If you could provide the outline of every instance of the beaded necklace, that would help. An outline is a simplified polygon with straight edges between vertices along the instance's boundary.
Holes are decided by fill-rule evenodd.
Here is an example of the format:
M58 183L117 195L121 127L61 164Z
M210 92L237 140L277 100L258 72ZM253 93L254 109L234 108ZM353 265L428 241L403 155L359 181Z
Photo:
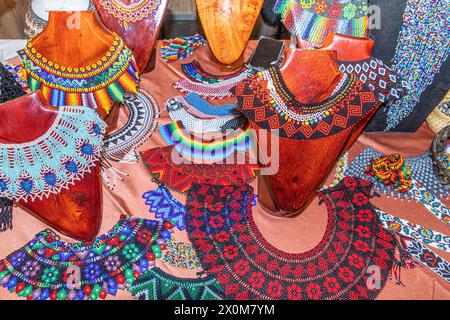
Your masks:
M258 164L248 161L242 164L228 164L226 160L219 163L201 164L189 162L175 163L173 156L174 154L178 155L173 146L167 146L147 150L141 154L144 163L150 175L156 183L163 184L168 188L176 192L185 193L189 190L193 182L204 183L208 183L220 185L231 185L239 183L251 183L258 175L260 168Z
M206 45L206 40L202 35L196 34L192 36L182 37L178 37L171 39L164 39L161 45L160 50L162 57L165 62L171 62L184 59L189 57L194 54L194 51L198 48Z
M171 237L171 224L122 215L118 223L108 232L90 242L68 243L62 242L57 235L50 230L44 230L38 234L22 248L12 253L0 262L0 284L20 297L35 300L91 300L104 299L109 295L116 295L118 289L124 289L133 283L139 276L155 266L155 259L162 257L162 251L166 249L165 244Z
M19 84L14 77L1 62L0 65L0 104L19 97L25 95L25 93Z
M371 160L375 158L383 157L382 153L376 152L372 147L368 147L361 153L355 159L349 166L345 172L345 176L352 176L367 179L374 183L374 188L377 192L386 194L395 198L406 199L420 201L423 199L420 192L414 192L411 190L405 192L401 192L378 180L373 177L366 175L365 170L371 164ZM409 164L412 178L422 186L427 192L424 199L445 198L449 197L449 191L436 177L433 171L432 161L430 153L428 152L423 155L415 157L405 158L405 163Z
M356 124L379 105L374 93L365 85L358 80L354 74L349 74L344 76L330 97L320 103L301 104L290 91L284 81L278 66L273 66L267 70L260 71L240 83L232 90L238 101L238 109L253 123L262 128L270 130L279 129L279 136L299 140L312 140L330 136L338 133Z
M189 193L186 206L186 218L188 235L196 251L204 270L209 274L214 275L223 288L227 299L242 299L246 300L261 299L316 299L340 300L355 299L375 299L389 278L389 274L393 265L396 245L395 240L388 232L383 229L370 202L371 192L371 184L365 180L346 178L335 188L318 193L320 200L326 204L328 211L328 222L324 237L317 247L304 253L290 254L273 247L260 233L255 223L249 200L252 194L252 188L246 185L232 186L217 186L194 184ZM369 266L377 266L379 270L378 276L379 285L371 287L367 285L370 281L367 271Z
M183 103L183 99L180 97L175 97L170 99L165 103L170 117L174 122L179 121L185 129L192 132L199 133L221 132L225 132L228 130L235 130L243 126L247 123L246 119L243 117L238 117L236 115L219 117L208 119L197 118L187 111ZM236 120L240 118L240 122Z
M196 93L192 92L180 99L184 100L183 103L187 111L197 117L202 118L209 119L224 116L222 117L230 116L228 117L234 116L238 113L235 109L238 104L232 104L214 105L210 104L204 99L197 95Z
M52 106L57 107L68 105L73 106L82 105L104 111L107 115L114 101L124 104L123 97L126 92L137 93L138 71L132 52L126 46L123 41L118 35L114 34L114 42L104 57L100 58L97 63L88 66L78 67L63 66L42 56L33 46L30 40L25 49L19 52L30 89L33 91L40 90Z
M164 255L163 262L172 266L184 269L189 269L193 270L201 268L200 262L196 254L194 249L191 244L182 242L177 242L170 240L167 244L167 250Z
M206 278L180 278L169 275L158 268L154 268L142 276L131 286L129 290L136 299L143 300L217 300L222 300L223 291L215 278L211 276L207 276Z
M124 28L128 30L128 23L135 23L144 19L155 12L158 8L160 4L160 0L138 0L133 3L127 4L120 0L100 0L99 2L102 7L111 15L112 15L123 23Z
M4 66L5 69L12 74L17 83L19 83L22 88L22 90L27 91L29 90L27 81L26 81L23 68L22 65L11 64L9 63L5 63Z
M182 69L186 76L186 77L176 81L173 85L175 88L186 94L193 92L205 99L222 99L228 97L232 97L230 90L236 86L236 84L245 79L252 74L254 70L245 66L233 73L228 75L216 75L206 72L200 65L198 61L194 61L194 62L182 65Z
M85 107L60 107L53 123L49 128L47 132L33 141L19 144L0 144L0 196L4 196L14 200L33 201L37 198L41 199L50 195L59 193L62 189L66 189L76 181L82 179L86 172L90 172L91 168L99 162L101 147L106 125L95 111Z
M43 19L37 15L34 11L32 7L32 0L28 0L27 3L25 18L25 26L24 31L28 38L32 38L38 34L41 33L47 24L47 20ZM89 5L87 10L91 11L95 11L95 7L93 1L89 0Z
M298 37L311 43L311 45L318 47L322 46L328 35L331 31L355 37L366 37L368 29L368 0L278 0L274 7L274 12L280 14L282 19L283 23L290 32Z
M105 136L103 152L106 157L114 161L137 161L139 157L135 154L134 149L143 143L151 134L156 128L157 124L156 120L159 116L160 112L158 104L153 96L143 89L139 89L137 94L125 94L125 106L129 112L129 117L127 123L119 130L109 135Z
M168 145L172 145L182 154L193 159L201 161L208 160L222 160L227 158L236 152L244 152L249 150L255 146L254 138L249 123L241 129L236 130L228 134L210 138L206 135L196 136L184 128L180 121L176 121L159 127L160 133L163 139Z
M393 129L405 118L412 112L416 104L420 101L421 95L428 86L432 83L435 76L450 53L450 30L448 27L448 8L449 4L448 0L408 0L407 4L403 17L403 24L400 31L395 54L392 63L392 69L402 76L409 84L410 89L406 95L399 100L389 103L387 115L387 130Z

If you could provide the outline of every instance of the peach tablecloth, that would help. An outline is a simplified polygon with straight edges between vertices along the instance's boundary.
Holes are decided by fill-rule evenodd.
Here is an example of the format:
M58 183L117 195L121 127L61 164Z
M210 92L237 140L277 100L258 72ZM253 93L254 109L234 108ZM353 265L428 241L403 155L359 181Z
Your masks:
M298 253L311 249L319 243L325 231L327 216L326 207L318 205L317 197L302 214L294 218L287 219L270 216L258 207L254 208L255 220L262 234L277 248L293 253ZM118 221L120 214L124 213L145 218L153 218L141 197L144 192L158 187L152 182L143 164L120 164L114 163L115 167L129 174L123 182L119 182L114 191L104 187L103 196L104 209L101 233L107 231ZM180 94L171 84L183 76L179 65L197 59L208 72L215 73L225 73L230 72L215 63L207 47L199 48L191 58L168 64L164 63L159 52L158 44L156 67L153 71L142 76L140 85L155 96L163 112L159 120L160 125L171 121L164 107L165 100ZM389 280L378 299L450 299L450 285L425 267L409 270L402 270L402 279L404 286L396 285L394 280ZM420 155L427 151L434 135L425 123L416 134L363 134L349 152L351 162L367 145L384 154L399 152L406 156ZM420 204L383 197L372 199L374 204L384 211L448 235L448 228L430 213ZM14 208L14 229L0 234L0 257L4 257L25 244L37 233L47 227L41 222L20 209ZM166 265L160 259L156 264L165 271L176 276L187 277L195 277L196 271L186 270ZM157 130L149 140L142 145L139 150L165 145ZM0 299L21 299L9 293L5 288L0 288ZM110 296L106 299L133 299L127 291L119 291L116 297ZM188 241L186 232L176 230L173 236L177 241ZM246 50L244 57L248 58L256 44L252 40ZM119 122L123 124L126 120L125 111L121 110ZM334 169L325 183L330 184L334 178ZM173 194L180 202L185 203L184 196ZM450 254L439 252L445 259L450 260ZM63 241L73 242L69 237L60 236ZM227 99L216 103L220 104L233 102ZM256 182L252 185L256 188ZM445 202L448 206L450 201Z

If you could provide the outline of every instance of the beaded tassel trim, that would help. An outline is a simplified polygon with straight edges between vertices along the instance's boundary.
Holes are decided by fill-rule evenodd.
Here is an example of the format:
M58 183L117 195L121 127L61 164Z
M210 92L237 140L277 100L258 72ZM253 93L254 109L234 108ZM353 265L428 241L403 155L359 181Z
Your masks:
M193 270L201 268L200 262L196 254L194 249L191 244L182 242L175 242L174 240L170 240L167 244L167 250L163 257L163 262L172 266L184 269L189 269Z
M99 3L108 13L123 22L125 29L128 23L135 23L140 21L153 14L158 8L160 4L161 0L139 0L129 4L124 3L122 0L100 0Z
M97 164L100 156L101 147L106 125L95 111L85 107L61 107L54 122L45 134L33 141L20 144L0 144L0 196L4 196L14 200L34 201L35 197L41 199L52 194L56 194L72 185L78 180L82 179L86 172L90 172L91 168Z
M450 54L450 30L448 27L448 9L449 5L448 1L434 0L408 0L405 11L403 15L403 24L400 31L395 54L392 63L392 69L402 76L408 83L410 88L405 96L398 100L394 101L388 105L387 120L387 130L393 129L405 118L412 112L415 106L420 100L420 98L425 89L432 83L435 76Z
M211 138L205 135L199 136L195 136L184 128L179 120L166 125L160 126L159 129L162 137L168 145L173 145L182 154L186 156L200 161L205 160L222 160L227 158L236 152L244 152L255 146L254 136L253 138L250 125L248 124L241 129L238 129L229 134L219 136Z
M152 133L156 129L157 123L156 119L159 117L160 111L157 101L153 96L143 89L139 89L137 94L127 94L125 97L125 102L124 106L128 109L129 115L127 123L119 130L105 137L103 152L106 158L116 161L138 161L138 156L134 154L134 149L143 143Z
M232 104L214 105L210 104L204 99L192 92L183 97L179 97L188 112L197 117L205 119L209 119L218 117L235 116L239 112L236 110L237 104Z
M154 268L140 277L129 289L129 290L134 297L139 300L183 300L222 300L223 290L214 277L208 276L205 278L180 278L169 275L158 268Z
M104 57L93 65L74 68L60 65L45 58L34 49L30 40L26 48L18 53L22 61L28 83L31 90L35 91L40 89L51 105L55 107L82 105L102 109L108 114L114 101L123 103L123 95L127 92L137 93L137 83L139 78L137 65L131 51L125 45L123 41L118 35L114 33L115 41Z
M423 155L415 157L405 158L405 163L409 164L412 178L431 194L439 198L446 198L450 196L449 190L437 179L433 171L431 154L428 152ZM378 158L383 156L381 153L377 152L371 147L367 147L362 153L358 155L345 172L345 176L352 176L367 179L374 183L374 188L377 192L382 193L395 198L414 200L419 201L411 191L401 192L392 188L380 181L372 177L367 176L365 173L366 168L370 165L373 158Z
M203 183L207 183L221 185L231 185L239 183L251 183L257 176L260 169L259 165L250 161L240 164L229 164L225 162L209 164L186 162L187 159L181 158L172 145L166 147L162 147L150 149L141 154L143 161L146 166L151 177L157 182L176 192L185 193L190 189L192 182Z
M47 24L47 20L45 20L40 17L34 12L31 4L32 0L28 0L27 3L25 18L25 26L24 31L28 38L32 38L38 34L41 33ZM89 0L89 7L86 9L90 11L95 11L95 7L93 1Z
M162 58L166 62L172 62L184 59L189 57L193 55L196 49L203 46L206 46L206 39L199 34L194 34L196 35L183 37L178 37L171 39L164 39L161 46L160 50Z
M236 115L219 117L208 119L197 118L187 111L181 97L175 97L170 99L165 103L170 117L174 122L179 121L186 130L197 133L225 132L228 130L235 130L245 125L247 122L242 116L240 121L234 121L238 118Z
M118 289L122 290L130 285L142 274L146 272L155 265L155 259L162 257L162 251L166 249L165 242L171 238L169 225L154 221L127 216L122 216L119 221L110 231L91 242L65 243L59 240L59 237L50 230L43 231L38 234L22 248L12 253L0 262L0 284L11 292L21 297L33 300L91 300L104 299L109 295L116 295Z
M284 25L289 31L304 40L308 41L312 45L318 47L322 46L331 31L355 37L366 37L368 30L368 0L342 0L338 1L334 0L278 0L274 8L274 12L280 14Z
M345 178L339 185L334 188L319 193L320 200L326 204L328 211L328 222L324 237L317 247L304 253L290 254L273 247L260 233L255 223L249 200L252 194L252 188L246 185L234 186L217 186L194 184L188 194L186 207L186 219L188 235L206 272L214 276L222 286L227 299L261 300L282 299L320 299L337 300L360 299L375 299L386 284L395 259L396 242L394 238L382 227L370 202L371 192L371 183L365 180ZM377 265L378 285L371 284L368 268Z
M303 104L296 100L294 95L288 89L277 66L273 66L267 70L258 72L237 85L233 92L238 101L238 108L251 122L264 129L271 130L279 129L279 136L299 140L312 140L327 137L338 133L356 124L380 105L375 96L374 92L358 80L354 74L346 75L335 89L333 94L327 100L317 103Z
M236 86L236 84L245 79L254 72L252 68L244 67L233 74L226 76L209 74L201 68L198 62L181 66L187 77L179 80L173 84L174 88L175 88L186 94L193 92L205 99L221 99L232 96L230 90Z

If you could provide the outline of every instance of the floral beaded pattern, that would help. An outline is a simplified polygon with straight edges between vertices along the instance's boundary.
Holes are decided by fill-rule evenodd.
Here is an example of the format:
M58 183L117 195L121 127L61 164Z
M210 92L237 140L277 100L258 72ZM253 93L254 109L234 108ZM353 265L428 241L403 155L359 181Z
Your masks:
M251 122L264 129L271 130L278 129L281 137L299 140L310 140L326 137L340 132L354 125L379 106L380 102L376 98L374 92L358 80L354 74L345 75L330 97L321 103L303 104L298 102L287 87L277 66L273 66L267 70L259 72L238 84L233 91L238 101L238 108Z
M162 252L165 248L165 242L171 238L171 227L160 222L136 218L129 216L121 216L120 221L107 233L88 243L83 242L71 244L62 242L52 231L47 230L43 231L22 248L12 253L0 262L0 284L20 297L35 300L91 300L104 299L109 295L116 295L117 290L125 288L134 282L141 274L146 272L155 265L155 259L162 257Z
M280 14L283 22L287 29L298 37L308 41L314 46L321 46L330 32L333 31L337 33L358 37L366 37L368 28L368 0L278 0L274 7L274 12Z
M15 200L32 201L36 198L48 197L51 193L56 194L83 178L84 174L90 171L93 166L97 165L100 155L101 147L106 125L95 111L85 107L63 107L58 110L57 115L52 125L44 135L31 142L19 144L0 144L0 195Z
M206 272L215 276L224 289L225 297L229 299L362 299L375 299L387 281L394 261L395 239L383 229L372 206L369 201L371 196L371 183L361 179L346 178L334 188L319 192L319 199L327 204L328 212L328 223L324 238L316 248L300 254L289 254L275 248L266 241L259 231L253 218L249 200L252 194L252 188L246 185L234 186L217 186L194 184L188 195L186 209L188 235ZM380 286L368 285L369 275L367 271L369 266L379 266Z

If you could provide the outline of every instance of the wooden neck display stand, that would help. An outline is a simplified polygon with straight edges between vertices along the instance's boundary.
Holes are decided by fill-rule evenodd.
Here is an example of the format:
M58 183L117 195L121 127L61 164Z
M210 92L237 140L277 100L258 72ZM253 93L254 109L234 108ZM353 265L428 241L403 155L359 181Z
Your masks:
M239 68L244 62L243 53L257 19L264 0L196 0L197 11L210 48L212 53L218 62L227 65L231 68Z
M53 228L75 239L85 241L92 240L98 233L100 227L102 215L102 191L98 165L89 172L85 174L84 178L58 194L52 194L47 198L25 201L19 201L19 204L32 214ZM48 105L40 91L32 93L3 104L0 108L0 117L4 122L0 129L0 144L21 144L35 140L44 134L52 126L57 115L57 110Z
M324 44L321 48L321 50L335 50L337 54L337 61L359 61L367 59L371 57L374 45L374 41L370 39L366 38L359 38L338 34L331 32L328 37Z
M118 34L132 51L137 63L139 70L141 74L150 71L155 66L150 64L149 63L154 53L155 53L154 49L158 35L160 31L167 7L168 3L168 0L160 0L159 6L157 8L153 13L138 21L134 22L125 22L121 21L111 14L100 4L100 0L94 0L94 3L97 10L102 21L108 29ZM117 3L125 6L137 4L146 2L143 0L116 0Z

